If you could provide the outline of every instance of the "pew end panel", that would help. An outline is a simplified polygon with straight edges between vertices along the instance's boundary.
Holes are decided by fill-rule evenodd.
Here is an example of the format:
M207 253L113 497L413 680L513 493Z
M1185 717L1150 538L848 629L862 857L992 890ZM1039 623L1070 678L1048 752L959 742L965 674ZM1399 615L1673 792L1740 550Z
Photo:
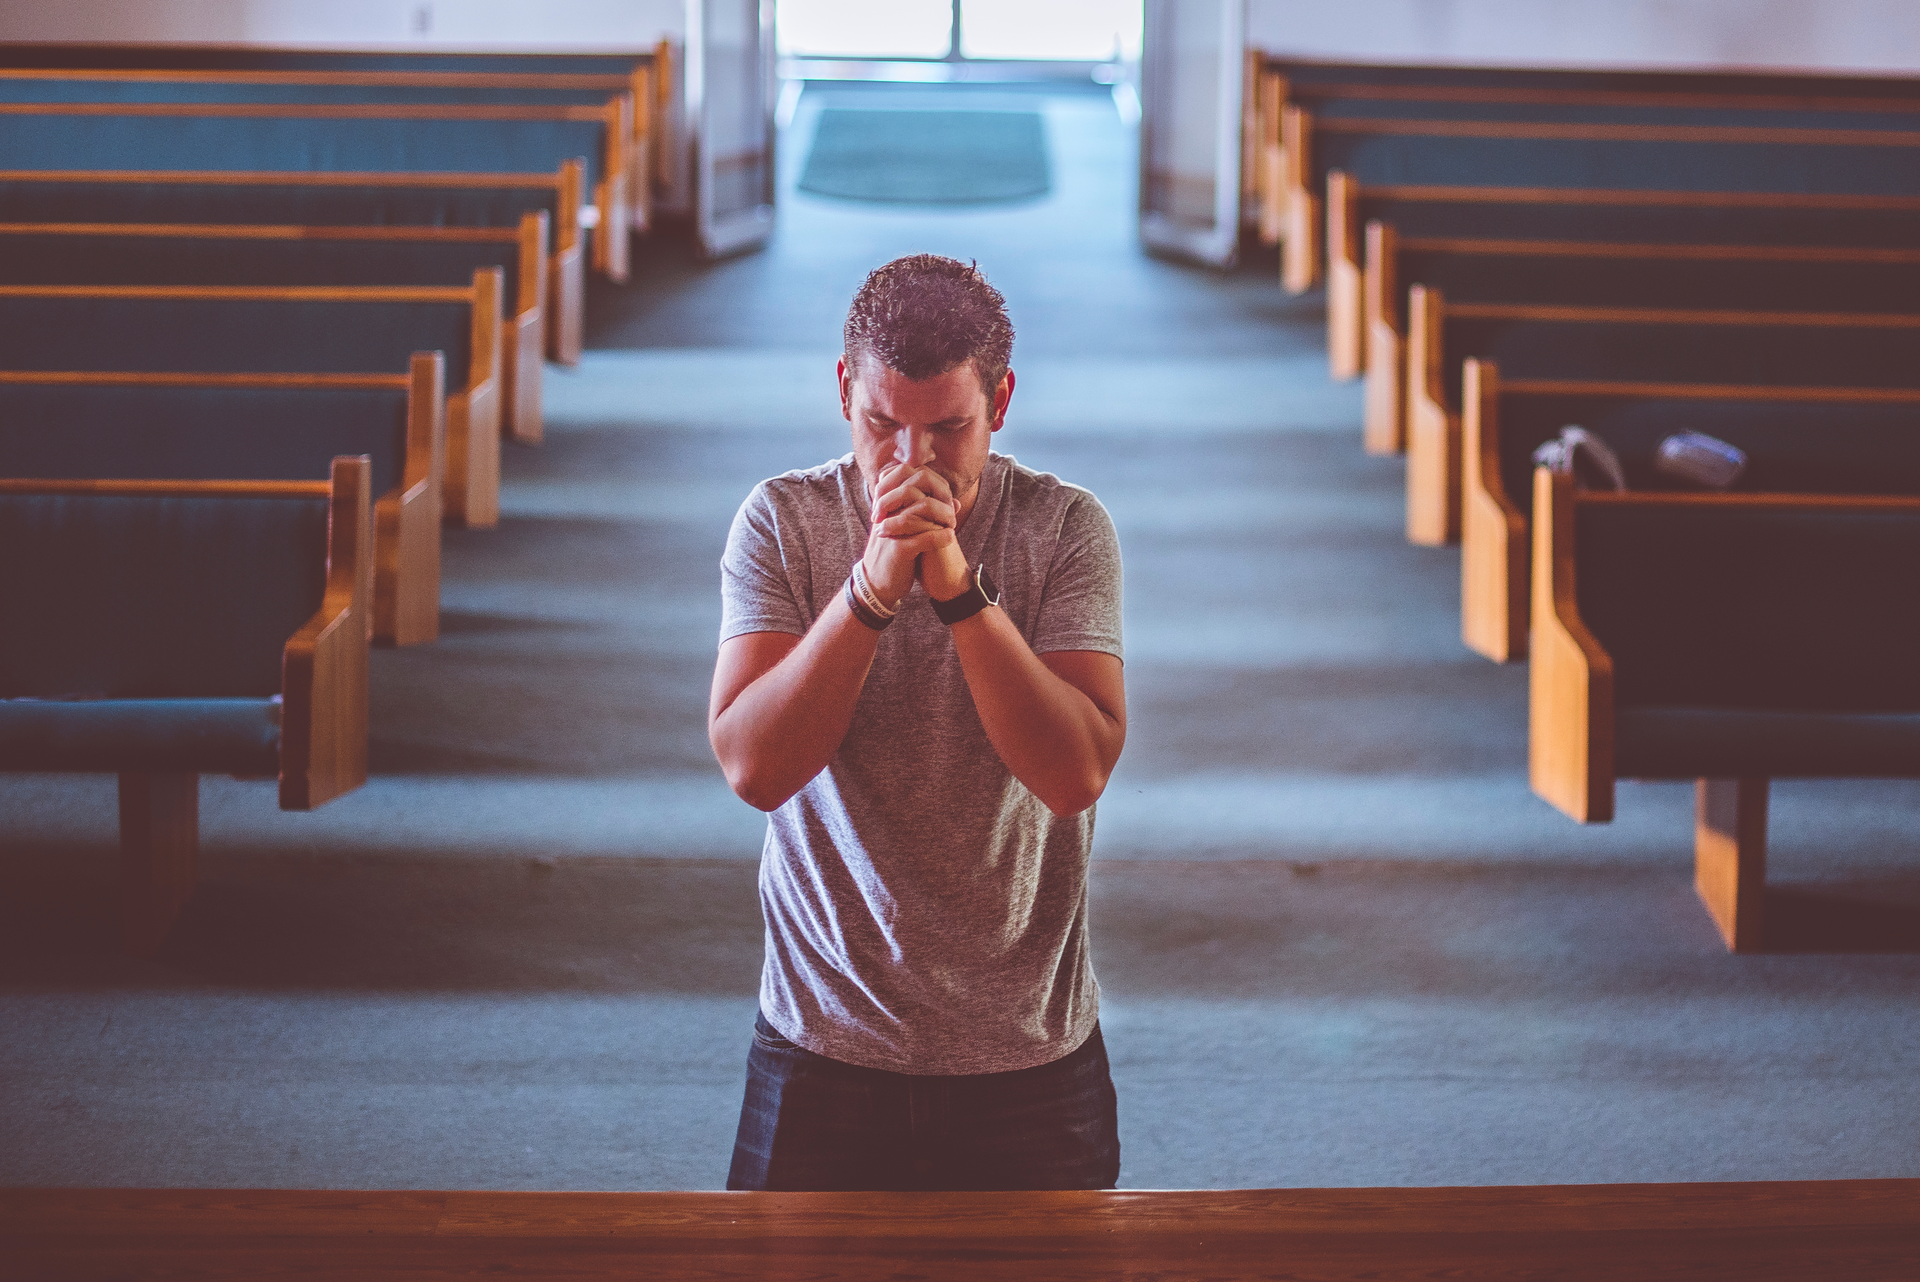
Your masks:
M472 288L470 363L465 389L447 397L447 477L445 522L467 528L491 528L498 523L502 407L500 371L503 345L503 274L497 267L475 271Z
M549 274L550 288L549 355L556 363L571 366L578 363L582 350L584 327L584 277L586 265L581 223L584 198L585 161L571 158L561 166L553 241L554 247Z
M1378 456L1406 451L1407 349L1399 324L1397 253L1397 236L1393 225L1374 219L1366 227L1366 256L1362 284L1362 326L1365 337L1364 439L1367 451Z
M1261 244L1280 245L1286 232L1285 152L1281 132L1281 113L1287 96L1286 77L1263 68L1256 81L1259 95L1257 112L1258 134L1254 155L1256 170L1256 192L1259 207L1258 232Z
M631 230L637 234L649 232L652 224L653 135L655 130L654 67L650 64L635 65L628 82L632 105L632 145L628 164Z
M1311 162L1309 147L1312 123L1309 113L1291 104L1282 109L1282 133L1285 170L1286 233L1283 239L1282 284L1289 293L1300 294L1310 290L1321 281L1321 198L1310 188Z
M330 482L325 593L320 608L287 643L282 656L282 738L279 798L281 809L306 811L357 788L367 779L368 715L368 648L359 618L366 609L371 553L368 541L370 463L366 458L336 458Z
M632 213L632 175L628 164L633 126L634 108L632 94L621 94L609 99L605 107L606 137L603 175L595 194L601 213L595 236L595 257L603 260L599 265L610 280L624 284L630 277Z
M1328 265L1326 305L1330 367L1333 378L1345 381L1358 377L1364 368L1367 333L1365 318L1363 242L1353 184L1345 173L1336 170L1327 176L1328 194L1326 204Z
M1614 713L1612 660L1581 619L1575 594L1572 481L1542 468L1534 474L1532 630L1529 672L1529 776L1533 792L1580 823L1610 822L1614 811Z
M379 496L374 503L374 571L372 609L374 639L402 647L438 638L446 435L445 357L439 352L416 353L411 360L405 468L400 483Z
M1406 348L1406 530L1408 541L1421 546L1442 546L1459 540L1461 447L1459 416L1448 407L1444 379L1444 337L1446 305L1441 291L1415 285L1409 292L1409 318Z
M1528 521L1509 497L1502 472L1500 449L1500 378L1497 363L1470 358L1464 364L1462 421L1461 606L1462 637L1468 648L1496 662L1505 663L1525 657L1528 637Z
M517 296L513 303L514 317L508 339L508 398L511 409L512 439L521 444L539 444L543 437L542 388L546 343L548 251L550 223L544 211L524 215L519 226L519 270L516 281Z

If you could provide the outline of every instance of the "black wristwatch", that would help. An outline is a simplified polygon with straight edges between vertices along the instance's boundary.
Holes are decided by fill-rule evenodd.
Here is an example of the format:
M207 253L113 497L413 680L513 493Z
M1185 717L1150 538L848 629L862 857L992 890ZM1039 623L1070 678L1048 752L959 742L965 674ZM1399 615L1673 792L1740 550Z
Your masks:
M959 596L945 601L931 600L932 608L941 621L950 626L969 618L981 610L999 603L1000 591L982 561L976 572L972 588Z

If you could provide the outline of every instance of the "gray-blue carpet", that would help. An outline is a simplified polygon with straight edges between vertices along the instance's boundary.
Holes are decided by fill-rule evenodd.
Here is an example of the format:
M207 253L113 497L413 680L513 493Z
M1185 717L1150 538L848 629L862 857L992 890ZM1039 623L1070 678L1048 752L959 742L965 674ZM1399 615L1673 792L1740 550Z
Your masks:
M978 204L1028 199L1046 194L1050 184L1044 124L1038 112L997 110L918 110L829 108L821 113L799 187L810 193L853 200L911 204Z
M1219 275L1141 256L1132 231L1134 139L1104 98L1002 92L957 104L1043 112L1055 147L1055 191L1021 207L928 211L790 198L768 251L710 265L670 242L644 242L631 286L595 289L587 359L547 374L548 443L509 452L499 529L449 533L442 640L373 656L375 779L310 815L277 812L271 783L206 781L204 880L166 956L137 964L111 952L116 820L111 779L0 777L0 1184L613 1189L720 1186L737 1117L762 936L753 881L765 821L729 795L704 740L721 545L735 508L756 479L846 450L832 373L844 305L868 268L924 249L980 259L1010 300L1019 384L999 448L1094 489L1112 510L1125 553L1130 744L1099 811L1091 927L1121 1110L1124 1184L1135 1188L1920 1177L1920 785L1896 782L1781 783L1772 806L1772 951L1729 957L1691 891L1691 792L1685 785L1624 785L1616 822L1582 829L1526 788L1526 672L1476 659L1458 641L1458 554L1405 544L1400 462L1361 452L1359 389L1327 381L1321 300L1283 295L1271 256ZM809 90L783 143L791 175L821 105L942 107L952 91Z

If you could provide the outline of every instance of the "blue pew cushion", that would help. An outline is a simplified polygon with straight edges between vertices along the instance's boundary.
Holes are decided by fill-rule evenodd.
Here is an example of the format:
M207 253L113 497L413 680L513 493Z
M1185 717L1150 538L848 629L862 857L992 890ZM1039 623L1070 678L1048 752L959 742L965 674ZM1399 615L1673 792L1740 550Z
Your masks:
M88 772L169 771L265 776L279 773L280 700L276 697L208 699L0 700L0 770Z
M1617 710L1615 725L1615 774L1627 778L1848 777L1920 777L1920 713L1883 714L1683 707L1626 707Z

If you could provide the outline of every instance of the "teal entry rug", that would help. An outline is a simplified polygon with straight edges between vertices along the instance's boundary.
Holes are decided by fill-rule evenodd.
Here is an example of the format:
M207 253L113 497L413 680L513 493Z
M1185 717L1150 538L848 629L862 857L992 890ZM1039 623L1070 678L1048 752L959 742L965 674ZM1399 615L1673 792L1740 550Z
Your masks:
M974 204L1027 199L1048 193L1050 180L1043 122L1039 113L1015 111L827 109L821 114L799 188L815 194L861 201L933 204Z

